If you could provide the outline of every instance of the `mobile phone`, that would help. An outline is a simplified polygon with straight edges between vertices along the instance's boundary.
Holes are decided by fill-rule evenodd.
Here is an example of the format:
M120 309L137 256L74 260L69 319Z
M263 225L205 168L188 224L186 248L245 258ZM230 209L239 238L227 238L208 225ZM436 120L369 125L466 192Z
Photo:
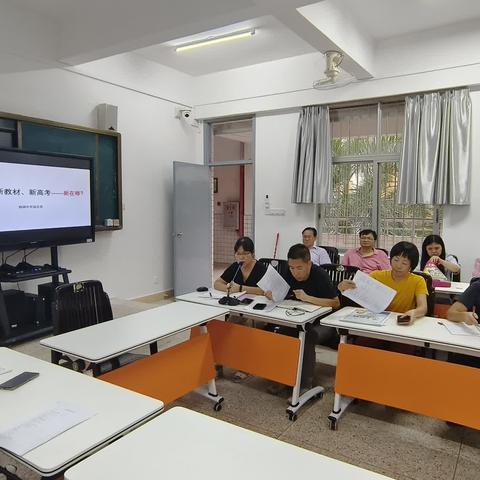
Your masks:
M410 315L398 315L397 318L397 323L400 325L405 325L410 323L411 319Z
M248 305L253 302L253 299L251 298L245 298L241 300L240 299L240 303L247 305Z
M17 388L35 378L39 376L39 372L23 372L1 384L0 385L0 389L7 390L13 390Z
M252 308L255 310L262 310L266 307L266 303L259 303L255 304Z

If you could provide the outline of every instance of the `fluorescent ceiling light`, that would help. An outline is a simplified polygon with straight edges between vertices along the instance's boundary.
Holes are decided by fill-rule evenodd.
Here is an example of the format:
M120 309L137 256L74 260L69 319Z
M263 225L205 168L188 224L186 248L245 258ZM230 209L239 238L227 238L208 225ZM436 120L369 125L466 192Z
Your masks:
M208 37L204 39L193 42L180 45L175 48L176 52L181 52L197 48L206 46L213 45L238 39L249 38L255 34L255 29L248 29L250 30L245 30L234 32L228 34L217 36Z

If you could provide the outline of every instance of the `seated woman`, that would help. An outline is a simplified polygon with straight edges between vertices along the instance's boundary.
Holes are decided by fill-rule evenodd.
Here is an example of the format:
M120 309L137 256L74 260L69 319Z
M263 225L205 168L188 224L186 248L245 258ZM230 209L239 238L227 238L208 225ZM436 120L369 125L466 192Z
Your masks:
M254 242L248 237L241 237L236 242L234 248L235 257L237 261L230 265L214 283L214 288L223 291L228 291L232 293L243 291L250 294L263 295L264 291L257 286L258 281L263 277L267 269L266 266L256 261L254 253Z
M369 275L373 278L395 290L397 293L388 307L387 310L400 313L410 316L410 322L426 315L427 311L427 298L428 292L425 280L420 276L412 273L418 264L419 254L417 247L413 244L409 242L402 241L393 246L390 252L390 258L391 270L374 271ZM339 283L338 288L341 292L356 287L355 283L351 280L345 280Z
M369 229L365 229L359 232L360 248L356 249L351 249L346 252L343 258L342 264L345 266L353 266L357 267L364 272L368 274L376 270L390 270L390 263L387 255L383 250L375 249L375 243L377 239L377 233L373 230Z
M454 273L460 273L460 267L456 258L452 255L446 255L445 245L442 238L438 235L429 235L424 240L422 246L422 253L420 265L420 270L423 271L427 262L430 260L434 262L441 272L445 274L448 279L451 280Z

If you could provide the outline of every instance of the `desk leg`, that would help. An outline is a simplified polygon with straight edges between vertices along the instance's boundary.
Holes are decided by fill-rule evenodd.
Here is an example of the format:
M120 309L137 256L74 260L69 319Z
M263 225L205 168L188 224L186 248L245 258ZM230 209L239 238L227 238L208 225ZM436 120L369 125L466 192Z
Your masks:
M291 401L289 406L286 411L290 421L296 421L297 417L297 413L301 407L311 399L314 398L319 398L323 397L324 387L318 386L312 388L300 395L300 391L303 363L303 357L305 345L305 339L306 333L304 329L299 331L299 338L300 342L299 355L297 367L297 371L296 382L293 388Z
M194 390L199 394L213 402L214 402L214 410L219 412L222 408L222 403L225 399L217 393L215 377L208 382L206 389L203 387ZM201 325L200 330L202 334L208 334L206 325Z
M330 428L332 430L338 430L338 421L347 408L354 399L354 398L340 395L342 394L335 393L334 400L334 406L332 411L328 417ZM340 335L340 343L347 343L347 335Z

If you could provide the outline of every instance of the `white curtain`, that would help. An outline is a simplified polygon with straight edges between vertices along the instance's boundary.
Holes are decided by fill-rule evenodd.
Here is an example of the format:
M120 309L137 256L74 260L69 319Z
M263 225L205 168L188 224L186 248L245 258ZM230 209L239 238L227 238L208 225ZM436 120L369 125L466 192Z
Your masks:
M471 142L471 103L468 89L455 90L405 97L405 131L400 173L398 202L405 204L438 204L465 205L470 203Z
M331 157L330 120L328 106L312 106L302 108L298 124L295 158L295 165L293 181L292 198L293 203L330 203L332 158Z

